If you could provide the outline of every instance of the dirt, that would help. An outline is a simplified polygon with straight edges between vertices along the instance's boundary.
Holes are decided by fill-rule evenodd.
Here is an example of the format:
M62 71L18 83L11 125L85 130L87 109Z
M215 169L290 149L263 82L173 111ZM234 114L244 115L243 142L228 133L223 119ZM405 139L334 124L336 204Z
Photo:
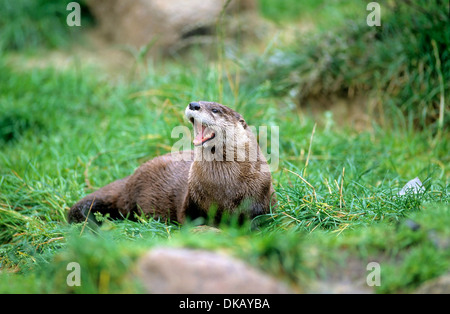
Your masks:
M372 129L371 121L373 121L375 112L375 103L370 99L368 95L362 94L350 96L334 95L324 96L309 98L302 102L299 107L300 113L310 116L321 124L327 129L336 123L339 127L346 127L351 128L359 132Z

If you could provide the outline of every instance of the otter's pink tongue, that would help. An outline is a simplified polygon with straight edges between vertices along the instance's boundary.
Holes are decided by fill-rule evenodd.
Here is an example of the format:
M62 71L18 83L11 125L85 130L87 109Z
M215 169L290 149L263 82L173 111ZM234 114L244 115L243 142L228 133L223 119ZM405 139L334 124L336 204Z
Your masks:
M196 129L196 136L193 141L193 144L197 146L202 144L204 139L203 138L203 134L206 127L204 126L200 123L196 123L195 127Z

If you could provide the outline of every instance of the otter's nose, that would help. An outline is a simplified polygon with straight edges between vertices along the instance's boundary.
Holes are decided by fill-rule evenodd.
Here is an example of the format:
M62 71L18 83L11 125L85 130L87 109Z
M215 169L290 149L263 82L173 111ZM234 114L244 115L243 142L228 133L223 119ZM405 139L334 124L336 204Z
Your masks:
M200 104L197 102L191 102L189 105L189 109L192 110L194 110L195 111L200 109Z

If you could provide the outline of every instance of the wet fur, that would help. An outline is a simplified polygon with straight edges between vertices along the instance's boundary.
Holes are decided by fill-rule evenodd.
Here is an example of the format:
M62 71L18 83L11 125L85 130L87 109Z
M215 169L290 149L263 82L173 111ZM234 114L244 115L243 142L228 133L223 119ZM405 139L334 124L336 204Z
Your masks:
M219 133L233 126L238 126L233 142L237 145L231 150L224 149L215 151L215 147L223 140L220 136L191 151L168 154L154 158L140 166L131 176L115 181L88 195L71 207L67 219L72 223L85 221L89 213L99 212L103 214L108 214L113 218L129 217L133 218L135 213L149 215L182 223L188 218L194 219L200 216L206 217L211 207L216 210L215 220L219 222L224 212L235 213L251 218L268 212L276 203L269 170L262 171L262 167L267 167L267 163L245 121L241 115L228 107L212 102L199 102L201 106L196 118L200 117ZM256 154L256 160L237 161L238 150L247 147L247 158L249 149L253 147ZM223 155L222 161L195 160L194 154L211 153L211 149L216 154ZM188 118L193 115L187 107L186 112ZM213 115L212 108L220 110ZM227 152L235 155L231 159Z

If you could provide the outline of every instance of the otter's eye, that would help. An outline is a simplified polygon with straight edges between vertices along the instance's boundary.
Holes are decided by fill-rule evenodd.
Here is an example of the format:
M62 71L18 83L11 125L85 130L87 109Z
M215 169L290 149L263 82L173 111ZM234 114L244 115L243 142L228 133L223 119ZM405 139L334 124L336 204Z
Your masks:
M211 111L214 113L218 113L220 111L217 109L213 108Z

